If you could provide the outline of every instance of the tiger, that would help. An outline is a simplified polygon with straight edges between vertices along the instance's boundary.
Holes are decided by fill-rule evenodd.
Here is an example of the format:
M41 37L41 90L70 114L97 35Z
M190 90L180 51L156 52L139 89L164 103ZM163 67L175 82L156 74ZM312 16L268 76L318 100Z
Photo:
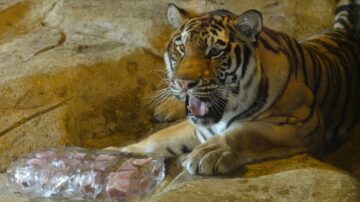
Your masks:
M280 158L306 152L317 157L336 148L348 135L349 130L357 124L360 114L360 0L338 1L333 27L302 40L298 40L284 33L273 30L263 25L262 14L256 10L249 10L239 15L223 9L202 13L197 13L183 9L172 3L168 5L167 20L175 30L166 47L164 58L168 83L171 94L181 100L187 116L186 120L157 132L142 141L117 149L123 152L134 153L152 153L161 154L168 158L187 154L182 163L183 168L192 175L213 175L229 173L249 163L275 158Z

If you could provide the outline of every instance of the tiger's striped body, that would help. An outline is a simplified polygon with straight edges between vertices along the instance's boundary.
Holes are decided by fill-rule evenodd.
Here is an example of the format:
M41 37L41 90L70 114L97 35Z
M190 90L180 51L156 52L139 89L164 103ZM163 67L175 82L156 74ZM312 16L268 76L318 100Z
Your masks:
M185 101L189 122L184 122L163 130L140 142L120 149L127 152L150 152L161 153L169 157L192 151L183 163L184 168L192 174L204 174L225 173L249 162L275 157L291 155L300 152L309 152L318 156L340 142L347 133L359 120L360 86L360 42L357 38L360 34L360 6L354 2L338 8L333 29L299 42L290 36L262 27L261 13L251 10L237 16L228 11L218 10L200 15L191 14L170 3L168 13L168 21L177 29L169 43L165 56L168 78L173 94Z
M259 37L259 43L263 45L267 51L276 53L283 52L288 58L291 65L288 67L290 72L288 81L284 89L289 87L289 83L296 82L300 82L305 84L313 94L310 107L310 111L306 117L299 120L303 123L315 116L319 116L318 120L310 133L304 134L311 141L311 136L318 135L322 124L325 130L325 144L322 144L327 150L337 146L352 127L356 124L359 119L360 109L360 84L359 80L360 76L360 47L358 42L356 42L353 36L349 35L342 30L330 30L299 42L294 39L283 34L266 29L263 32ZM283 97L288 98L292 95L283 95ZM279 107L286 105L285 103Z
M314 106L319 108L321 112L326 130L326 138L330 147L338 145L351 128L353 128L359 119L360 111L360 49L359 42L356 42L352 36L349 36L341 30L330 31L302 42L303 51L306 59L304 59L305 63L302 70L305 84L310 87L315 97Z

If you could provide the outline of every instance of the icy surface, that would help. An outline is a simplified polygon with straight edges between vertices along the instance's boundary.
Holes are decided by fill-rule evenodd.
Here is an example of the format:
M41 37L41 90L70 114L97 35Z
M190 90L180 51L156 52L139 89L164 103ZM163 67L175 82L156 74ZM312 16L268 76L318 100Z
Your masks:
M133 155L123 154L114 151L90 150L74 147L60 147L40 151L27 155L18 160L11 165L7 171L7 181L9 188L13 191L27 196L34 197L68 198L75 199L104 199L110 201L123 201L144 198L153 192L163 179L165 167L163 157L151 155Z

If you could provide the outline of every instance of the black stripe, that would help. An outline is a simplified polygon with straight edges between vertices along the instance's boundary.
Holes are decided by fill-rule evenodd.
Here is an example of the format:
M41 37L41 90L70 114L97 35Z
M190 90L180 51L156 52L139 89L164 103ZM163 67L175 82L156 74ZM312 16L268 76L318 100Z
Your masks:
M241 56L241 51L239 46L236 46L234 49L234 53L236 58L236 62L234 70L233 70L230 72L225 72L225 81L228 76L233 76L238 69L240 68ZM230 56L228 60L229 67L228 65L229 69L232 66L231 61L232 61ZM231 47L231 45L229 42L228 47Z
M222 28L219 26L215 24L213 24L210 26L218 31L222 31Z
M313 87L313 91L314 95L316 95L320 84L321 78L319 71L321 72L321 65L319 63L319 57L316 53L317 51L312 47L308 47L308 51L311 51L310 55L312 58L314 63L313 70L313 80L314 82ZM316 98L318 96L315 96L315 100ZM320 77L318 76L320 75Z
M184 26L188 27L185 29L189 29L193 28L194 25L199 25L200 21L199 23L198 19L193 19Z
M206 136L199 130L198 130L200 134L203 138L205 140L207 140Z
M200 32L200 36L205 38L206 37L210 34L209 33L205 31L201 31L203 32ZM202 38L201 42L204 43L204 41Z
M316 70L315 81L316 79L316 84L314 88L314 93L317 98L318 94L317 96L318 92L320 87L321 89L321 84L320 86L322 79L322 65L318 65L320 66L317 66ZM320 56L321 55L315 55L318 56L314 58L318 58L318 62L321 64L322 64L322 60Z
M297 41L295 43L297 49L300 54L301 60L300 59L301 63L301 68L303 72L304 80L305 84L308 85L307 69L306 68L306 61L303 48L301 47Z
M245 90L249 88L252 83L252 81L253 81L257 71L257 68L254 68L254 70L250 76L249 80L244 84L244 88Z
M210 36L210 44L213 44L215 40L214 36Z
M231 43L228 43L225 49L222 50L225 52L230 52L231 50L231 46L232 48Z
M225 46L227 44L222 40L218 39L217 38L216 43L222 46Z
M210 31L213 35L217 35L218 34L216 30L210 29Z
M231 58L230 56L227 60L226 64L227 68L225 69L229 69L231 66L231 61L232 63ZM224 65L225 65L225 64L224 63Z
M303 50L305 49L308 53L310 61L311 61L311 65L305 65L306 73L307 74L308 74L309 71L310 73L310 68L308 72L307 70L308 70L307 68L311 67L311 68L313 75L312 80L313 78L311 85L312 91L314 86L315 81L314 79L315 69L317 66L316 62L313 55L313 52L310 51L312 50L306 49L307 48L303 46ZM307 75L307 78L308 79L309 79L308 77L311 75Z
M222 20L215 20L217 25L223 28L224 29L225 29L225 25L224 25Z
M295 40L292 40L288 37L284 35L282 37L285 41L290 52L291 53L287 53L288 59L289 61L290 59L290 66L291 70L290 74L295 73L295 77L297 76L297 72L298 60L296 52L293 46L293 41L296 43L298 43Z
M344 11L348 11L348 5L343 5L338 7L337 7L335 12L336 14L336 15L341 12Z
M333 118L334 118L332 114L333 114L337 103L340 97L341 91L342 82L340 69L336 66L338 65L334 65L332 68L333 71L334 69L335 75L333 83L334 83L334 88L332 88L332 92L335 97L334 98L330 104L329 108L330 110L325 118L326 120L325 122L327 126L331 123ZM325 99L325 97L324 97L321 99ZM329 85L328 83L327 85Z
M218 26L223 29L225 29L225 27L223 23L221 22L223 21L216 21L216 26Z
M314 55L314 50L309 47L308 48L308 52L313 65L312 66L312 83L311 87L313 92L314 92L315 87L317 83L316 76L317 69L319 65L317 59Z
M331 94L329 90L330 86L332 86L332 82L331 82L333 79L332 71L332 66L329 60L328 61L326 57L326 59L324 59L325 67L324 66L326 75L325 77L327 77L326 82L327 80L327 84L325 88L325 93L320 104L320 107L323 108L327 100L328 101L332 99L329 99L329 94Z
M172 148L166 147L166 148L167 150L171 155L176 156L178 155L171 149Z
M234 95L238 95L240 91L240 81L239 79L236 86L237 87L231 90L231 91Z
M325 76L326 77L328 78L328 79L320 79L322 80L321 82L322 86L325 86L325 92L324 96L318 97L321 99L317 99L317 102L320 103L320 107L324 107L323 106L327 100L328 95L328 89L331 83L332 83L330 79L329 81L329 78L330 78L328 73L329 71L329 69L336 69L331 64L328 57L320 53L319 52L317 56L322 63L324 65L322 66L317 67L321 70L323 69L326 76L321 73L319 75L321 78ZM338 78L336 75L335 80L339 79ZM323 82L327 81L327 83L326 84ZM336 90L335 92L337 92ZM336 85L336 82L335 83Z
M216 135L214 131L213 132L212 128L207 128L209 133L213 136Z
M199 130L195 130L196 135L199 134L201 135L205 142L207 140L206 136Z
M266 49L275 53L279 53L279 50L276 49L271 46L265 39L260 36L259 38L258 36L258 40Z
M235 70L230 73L230 74L234 74L235 71L239 68L241 61L241 51L239 46L237 44L234 49L235 58L236 58Z
M243 79L246 73L247 68L249 61L250 55L251 57L251 52L250 48L249 48L246 46L244 46L244 55L242 67L241 72L241 79Z
M279 44L280 44L280 40L277 38L279 37L278 34L279 33L277 33L272 30L265 28L263 29L264 33L265 33L273 40Z
M238 79L236 74L233 74L235 75L231 75L233 76L232 79L232 83L235 83L237 80Z
M350 30L349 24L342 18L340 18L336 20L335 23L339 23L345 27L345 30Z
M346 5L343 5L336 8L336 15L341 12L343 11L347 11L349 15L353 15L356 16L356 12L360 9L360 5L356 4L353 0L350 1L352 2ZM358 19L354 18L356 19L350 19L352 18L348 19L353 22L354 21Z

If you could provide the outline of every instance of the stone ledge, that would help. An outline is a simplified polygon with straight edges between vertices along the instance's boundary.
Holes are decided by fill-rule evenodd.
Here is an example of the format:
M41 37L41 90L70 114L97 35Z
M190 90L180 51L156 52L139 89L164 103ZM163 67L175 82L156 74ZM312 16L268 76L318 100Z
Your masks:
M346 174L332 170L313 168L305 168L282 172L265 176L248 178L221 179L217 178L201 179L179 183L172 184L160 193L152 197L150 201L179 201L205 201L203 202L213 201L300 201L360 201L360 182L355 178Z
M261 162L248 165L238 171L227 176L210 177L196 176L192 176L183 170L177 177L175 173L181 171L177 166L171 165L167 167L167 175L166 179L157 191L147 201L236 201L351 201L360 201L360 183L359 179L341 170L319 161L306 154L301 154L286 158ZM70 201L70 200L36 199L29 199L9 192L5 185L4 175L0 175L0 201L30 201L46 201L50 202L63 201ZM176 176L173 180L170 176ZM176 162L171 163L176 165Z

